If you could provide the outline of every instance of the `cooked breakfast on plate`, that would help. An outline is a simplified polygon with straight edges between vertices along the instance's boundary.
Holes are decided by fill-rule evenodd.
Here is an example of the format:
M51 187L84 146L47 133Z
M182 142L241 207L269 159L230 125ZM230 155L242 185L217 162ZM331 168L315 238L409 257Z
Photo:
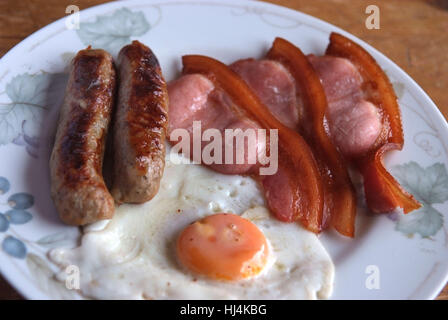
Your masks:
M372 57L361 47L339 34L332 33L325 56L305 55L296 45L278 37L262 59L244 58L227 65L213 58L199 55L182 56L183 69L181 76L166 84L156 55L138 40L120 50L117 61L117 82L112 57L103 50L88 48L79 52L73 61L50 163L53 200L62 220L68 224L85 226L79 247L52 249L49 258L62 268L74 264L81 269L81 295L92 298L159 299L314 299L331 297L334 279L334 265L316 235L328 229L334 229L342 235L353 239L355 235L356 193L364 194L370 211L381 213L401 210L406 213L419 208L420 204L400 186L384 167L382 157L387 150L402 148L404 143L399 106L388 78ZM358 171L364 180L364 190L355 190L349 171ZM112 179L106 185L103 175Z
M152 200L140 205L124 204L117 207L114 218L104 227L101 222L88 226L83 235L81 245L73 249L53 249L48 257L64 269L69 265L77 265L81 270L80 287L83 296L100 299L305 299L328 298L332 292L334 267L330 257L316 236L295 223L285 223L273 218L265 205L262 193L254 180L246 176L220 174L200 165L182 164L167 159L159 191Z

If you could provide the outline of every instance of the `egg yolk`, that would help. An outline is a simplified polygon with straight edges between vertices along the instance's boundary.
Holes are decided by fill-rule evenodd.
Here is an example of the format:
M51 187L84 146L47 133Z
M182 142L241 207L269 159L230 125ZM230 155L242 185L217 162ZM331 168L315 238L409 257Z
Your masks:
M267 263L269 251L266 239L262 232L250 221L234 214L220 213L206 217L191 224L182 231L177 242L177 254L179 259L182 264L194 272L200 274L219 280L238 280L250 278L260 273Z

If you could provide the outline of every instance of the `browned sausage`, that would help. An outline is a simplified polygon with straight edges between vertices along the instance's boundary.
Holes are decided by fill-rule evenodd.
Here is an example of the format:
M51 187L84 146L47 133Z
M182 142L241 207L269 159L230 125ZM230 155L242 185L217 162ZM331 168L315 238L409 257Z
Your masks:
M166 83L163 77L157 58L149 48L137 41L133 41L133 43L121 49L118 60L120 84L117 108L114 121L114 172L112 194L117 203L142 203L153 198L158 191L165 164L165 140L168 117L168 99Z
M111 55L103 50L93 50L88 48L79 52L73 60L58 125L55 142L50 161L51 185L51 196L62 220L66 223L72 225L81 225L112 217L114 212L114 201L107 189L102 176L103 157L105 148L105 140L112 113L114 92L116 85L116 75Z

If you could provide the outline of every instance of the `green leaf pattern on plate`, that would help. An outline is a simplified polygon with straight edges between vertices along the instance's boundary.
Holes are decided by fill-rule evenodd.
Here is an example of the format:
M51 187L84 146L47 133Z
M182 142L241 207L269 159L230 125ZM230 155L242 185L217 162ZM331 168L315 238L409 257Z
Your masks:
M42 114L48 108L46 96L48 87L51 80L50 74L45 74L33 75L26 73L14 77L6 86L5 91L11 102L2 102L0 105L0 144L7 144L11 142L21 134L23 129L23 133L31 137L37 136Z
M78 233L75 231L63 231L65 232L52 233L54 234L47 235L43 237L36 241L36 245L37 244L43 247L49 248L64 247L68 246L68 247L72 246L72 247L76 246L77 241L79 237Z
M97 15L95 22L82 22L77 33L83 44L87 46L90 45L95 48L101 48L112 53L117 53L119 49L131 41L131 36L140 36L144 34L150 29L150 25L142 12L134 12L126 8L116 10L112 15Z
M12 143L25 147L30 156L37 157L37 150L39 146L39 137L43 119L46 112L61 100L66 82L66 75L61 73L44 73L34 74L25 73L14 76L5 86L4 92L0 97L0 145Z
M396 225L397 230L409 235L417 233L424 237L429 237L434 235L442 228L444 220L442 214L431 205L436 204L441 204L448 200L448 174L445 165L441 163L436 163L428 167L424 168L412 160L411 162L393 167L392 173L406 190L413 194L415 198L423 204L422 208L407 214L400 215Z

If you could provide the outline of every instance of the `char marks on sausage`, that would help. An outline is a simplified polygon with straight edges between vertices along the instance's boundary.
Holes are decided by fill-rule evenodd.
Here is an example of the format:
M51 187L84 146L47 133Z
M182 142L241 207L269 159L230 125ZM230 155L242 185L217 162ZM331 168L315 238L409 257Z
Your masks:
M120 71L120 85L116 115L114 121L114 171L112 193L117 203L142 203L153 198L158 191L161 178L164 170L165 146L164 142L168 123L168 99L167 88L157 58L149 48L137 41L133 41L133 43L122 48L118 60Z
M61 110L55 142L50 161L51 185L51 195L61 218L65 223L73 225L81 225L94 222L101 219L108 219L112 217L114 212L114 202L105 185L102 174L102 168L106 137L113 107L113 99L116 82L115 71L111 56L103 50L86 49L79 52L73 60L64 100Z

